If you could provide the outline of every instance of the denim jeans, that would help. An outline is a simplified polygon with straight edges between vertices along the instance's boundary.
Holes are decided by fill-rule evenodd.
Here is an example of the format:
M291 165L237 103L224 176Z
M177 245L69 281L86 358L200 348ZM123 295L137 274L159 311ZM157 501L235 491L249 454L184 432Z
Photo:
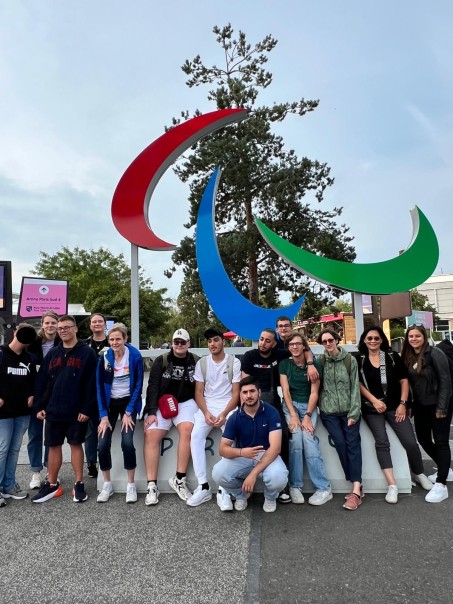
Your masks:
M28 430L28 440L27 449L30 466L32 472L39 472L43 469L43 465L47 467L48 451L48 447L44 447L44 464L43 461L43 439L44 421L37 419L34 413L31 414Z
M213 466L212 474L213 480L226 491L237 499L245 499L245 494L242 490L242 483L259 461L243 457L237 457L232 459L223 458ZM288 476L288 471L280 456L277 456L276 459L267 466L260 475L264 484L264 495L266 499L272 500L276 500L279 494L286 487Z
M348 426L348 418L346 413L341 415L326 414L321 411L320 414L321 419L335 446L338 455L347 481L356 482L362 482L362 458L360 428L360 418L353 426Z
M108 413L108 417L112 430L107 429L103 437L99 437L99 463L101 471L111 470L112 466L111 453L111 447L112 435L116 425L119 416L123 418L129 399L120 399L116 400L112 399L110 402L110 407ZM134 430L128 429L128 431L121 430L121 446L123 453L124 465L124 469L128 470L132 470L136 468L136 452L133 441ZM136 413L132 413L130 418L136 423Z
M316 490L326 491L331 488L330 481L328 480L320 448L318 437L300 428L299 431L293 432L289 443L289 487L303 488L303 462L304 456L310 478ZM308 403L301 403L293 401L294 408L298 415L300 421L302 421L307 410ZM312 423L315 429L318 417L317 409L312 412ZM290 418L290 414L285 404L284 409L286 420L289 424Z
M16 483L16 470L20 449L24 435L28 427L30 416L26 415L13 418L0 419L0 486L1 490L12 489Z

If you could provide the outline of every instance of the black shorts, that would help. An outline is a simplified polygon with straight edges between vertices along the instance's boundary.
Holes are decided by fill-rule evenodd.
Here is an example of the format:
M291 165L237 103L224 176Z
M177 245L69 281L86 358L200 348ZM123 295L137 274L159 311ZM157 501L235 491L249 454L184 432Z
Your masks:
M79 445L85 442L88 422L70 421L63 421L45 420L45 445L50 447L55 446L59 446L64 443L65 437L69 445Z

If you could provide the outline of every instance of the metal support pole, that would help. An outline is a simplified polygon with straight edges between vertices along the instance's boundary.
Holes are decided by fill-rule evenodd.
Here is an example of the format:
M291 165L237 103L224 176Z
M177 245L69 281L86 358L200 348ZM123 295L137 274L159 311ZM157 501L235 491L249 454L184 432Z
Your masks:
M140 348L139 310L139 286L138 273L139 269L138 256L138 246L131 244L131 327L131 333L132 343L135 347Z
M360 343L359 342L360 336L364 330L364 321L362 299L362 293L356 292L353 293L354 299L354 313L355 317L356 339L356 344Z

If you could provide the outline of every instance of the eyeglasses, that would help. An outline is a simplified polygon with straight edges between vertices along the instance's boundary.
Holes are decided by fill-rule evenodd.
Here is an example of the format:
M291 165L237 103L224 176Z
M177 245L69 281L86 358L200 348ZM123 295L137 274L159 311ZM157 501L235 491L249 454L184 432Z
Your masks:
M291 324L287 324L289 323L285 324L281 324L277 325L277 328L290 328L291 326Z
M187 344L188 343L184 340L173 340L173 344L179 346L183 346Z
M68 331L74 327L76 326L72 325L71 326L59 327L57 328L57 332L62 333L68 332Z
M300 347L304 345L302 342L292 342L288 344L288 347Z
M326 339L321 341L323 345L328 344L330 344L334 342L336 340L333 338L329 338L331 339Z
M379 336L368 336L366 339L367 342L377 341L376 342L381 340L381 337Z

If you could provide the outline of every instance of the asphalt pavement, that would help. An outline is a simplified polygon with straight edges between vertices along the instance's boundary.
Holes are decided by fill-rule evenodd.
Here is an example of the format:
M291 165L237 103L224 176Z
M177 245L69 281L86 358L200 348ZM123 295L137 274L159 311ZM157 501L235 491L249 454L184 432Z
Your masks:
M401 495L397 505L386 504L383 494L367 494L359 509L353 512L342 509L343 497L338 495L321 507L302 505L279 505L276 512L271 514L262 512L263 495L254 495L246 511L221 513L214 500L197 508L190 508L174 494L161 495L159 506L145 507L143 494L136 504L125 504L125 494L115 494L107 504L97 504L96 480L85 478L89 500L79 505L72 501L71 492L73 478L71 465L65 461L60 475L65 492L63 496L43 504L32 504L29 500L11 501L0 510L1 542L0 603L97 603L212 604L228 602L233 604L372 603L450 604L453 599L453 483L449 483L450 498L441 504L426 504L421 487L414 487L412 494ZM27 465L19 465L17 474L22 487L28 486L30 475ZM425 461L427 474L432 471L432 463Z

